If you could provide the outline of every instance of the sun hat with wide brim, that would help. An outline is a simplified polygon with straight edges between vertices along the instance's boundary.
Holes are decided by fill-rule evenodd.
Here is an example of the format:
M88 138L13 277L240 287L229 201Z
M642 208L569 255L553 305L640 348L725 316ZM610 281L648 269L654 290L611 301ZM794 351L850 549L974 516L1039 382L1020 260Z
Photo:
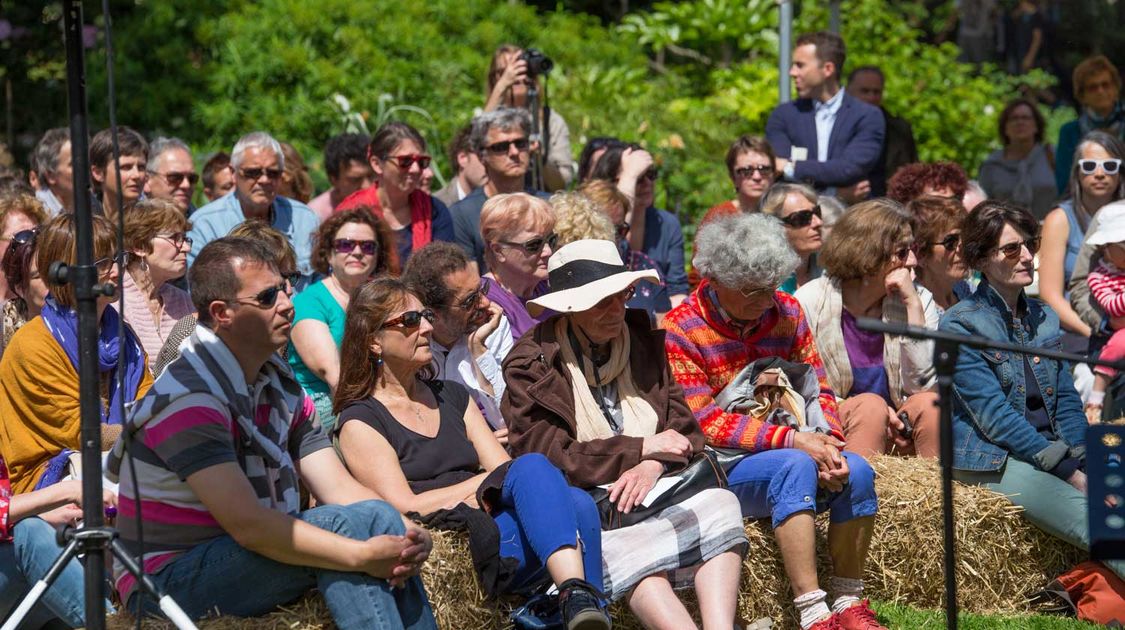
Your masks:
M1117 201L1104 206L1097 212L1098 225L1087 239L1087 243L1095 246L1121 242L1125 241L1125 201Z
M588 310L607 297L624 290L639 280L647 280L654 283L660 283L659 273L654 270L628 271L614 242L606 240L585 239L572 242L554 252L548 262L550 292L527 302L526 307L532 316L538 316L545 308L561 313L574 313Z

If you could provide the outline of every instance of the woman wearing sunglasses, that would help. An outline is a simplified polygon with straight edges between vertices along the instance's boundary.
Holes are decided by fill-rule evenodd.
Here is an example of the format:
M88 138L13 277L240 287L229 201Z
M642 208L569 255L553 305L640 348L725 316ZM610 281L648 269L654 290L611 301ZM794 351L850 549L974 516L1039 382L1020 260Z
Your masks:
M558 236L554 233L555 219L550 206L546 201L524 193L498 194L488 199L481 212L480 223L481 236L485 245L485 260L490 271L483 276L489 299L502 309L511 326L513 339L517 339L547 316L532 317L525 305L527 301L548 291L547 264L558 243Z
M795 294L803 309L826 370L829 385L840 401L839 412L849 450L865 456L892 451L936 458L938 449L936 394L931 342L860 330L856 322L861 318L874 318L889 322L936 329L940 316L932 294L913 280L917 261L910 216L899 203L883 198L857 203L839 219L819 258L826 274L804 285Z
M187 292L173 285L171 281L184 276L187 268L187 256L191 249L192 239L186 236L192 224L172 201L164 199L143 199L125 210L125 246L128 253L126 274L123 278L124 304L123 318L138 337L145 351L151 370L173 328L179 320L193 313L195 309ZM116 301L113 307L120 308Z
M31 195L19 194L14 194L0 198L0 258L3 258L5 252L9 247L16 234L29 230L43 223L48 217L47 210L38 199ZM0 304L13 297L5 272L0 269Z
M290 345L287 354L297 380L314 401L322 424L328 429L333 425L332 396L339 382L340 366L339 350L344 334L346 310L355 291L375 275L381 273L398 274L400 270L393 249L393 238L387 225L367 208L358 208L335 213L321 225L316 240L312 263L315 270L325 277L293 298L294 314Z
M1039 296L1058 316L1063 329L1065 348L1075 352L1086 352L1088 337L1101 326L1102 312L1092 305L1076 310L1071 304L1087 302L1089 296L1085 280L1091 265L1092 247L1082 256L1083 240L1103 205L1125 197L1125 181L1121 176L1121 165L1125 155L1125 142L1102 131L1092 131L1080 142L1075 153L1069 188L1071 195L1047 215L1042 225L1042 250L1039 254L1038 280ZM1072 300L1068 289L1077 293Z
M924 196L910 202L907 206L911 219L917 262L914 271L916 281L928 290L933 297L940 314L971 293L972 288L967 281L970 272L964 261L960 251L961 227L965 214L962 204L955 199L931 196Z
M0 263L0 271L9 281L9 289L13 297L5 302L2 309L2 332L0 332L0 358L16 332L27 323L39 315L44 305L48 291L43 279L39 274L35 259L35 244L38 228L17 232L11 239Z
M405 264L412 251L434 240L454 241L452 218L445 204L421 189L423 174L433 159L426 152L426 143L420 133L408 124L400 122L388 122L379 128L372 137L367 159L375 173L376 181L372 186L357 191L346 198L335 208L337 212L365 206L388 225L394 235L397 258L400 264Z
M78 450L80 426L76 297L73 285L53 283L48 277L47 286L50 291L40 315L26 324L15 334L0 360L0 447L9 469L14 494L53 485L70 474L70 458ZM138 338L127 325L119 340L121 321L116 310L108 307L116 299L113 292L97 297L97 315L100 322L97 359L102 378L101 400L102 450L108 450L121 432L123 405L142 396L153 382ZM45 270L55 261L76 264L75 217L65 213L46 223L36 237L36 269ZM118 283L115 259L116 230L108 219L95 215L93 222L93 255L99 283ZM119 388L118 369L123 373Z
M565 628L607 630L611 626L600 599L603 586L600 520L591 496L568 486L561 473L540 454L511 459L496 438L465 387L453 381L433 379L430 347L435 315L401 281L385 277L362 286L349 308L342 353L341 383L334 405L339 414L338 445L347 466L359 481L383 497L402 513L418 512L425 518L446 509L457 511L482 509L495 525L482 533L475 518L468 518L471 540L492 529L492 552L518 568L506 579L486 570L480 574L482 586L490 596L528 592L549 581L558 585Z
M798 288L821 276L822 271L817 261L817 256L824 243L822 233L823 215L817 193L811 188L803 184L779 183L770 188L761 201L761 211L765 214L776 216L784 224L787 240L800 259L795 272L780 285L779 290L793 295Z
M1023 509L1029 520L1050 534L1084 550L1088 545L1085 451L1086 417L1067 365L1051 358L961 347L953 377L956 395L953 402L954 474L962 482L980 485L1001 493ZM962 249L967 264L984 276L974 293L947 311L940 322L941 331L973 335L1034 348L1058 348L1060 333L1059 319L1043 301L1026 297L1025 288L1033 282L1035 252L1038 245L1038 223L1026 209L1007 202L987 201L976 206L963 225ZM1122 574L1120 563L1110 563L1109 567Z

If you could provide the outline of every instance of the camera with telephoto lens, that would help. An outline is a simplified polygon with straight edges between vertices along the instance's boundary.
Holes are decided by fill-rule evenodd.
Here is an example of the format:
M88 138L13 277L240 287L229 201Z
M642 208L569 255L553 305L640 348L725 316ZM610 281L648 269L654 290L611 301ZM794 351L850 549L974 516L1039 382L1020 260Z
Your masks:
M542 75L546 75L550 73L554 66L553 60L545 55L542 51L532 48L528 48L521 53L518 59L526 62L527 66L527 74L532 77Z

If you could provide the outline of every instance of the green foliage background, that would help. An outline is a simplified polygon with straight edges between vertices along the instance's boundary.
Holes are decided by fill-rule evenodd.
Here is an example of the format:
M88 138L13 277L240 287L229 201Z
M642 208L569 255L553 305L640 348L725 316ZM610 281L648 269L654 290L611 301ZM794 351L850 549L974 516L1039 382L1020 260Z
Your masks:
M656 202L679 213L688 231L704 209L732 195L722 159L729 142L742 133L762 133L767 116L777 102L777 3L773 0L697 0L658 2L615 23L563 9L545 10L505 0L226 0L114 0L119 121L151 134L175 134L188 140L201 154L230 146L245 131L262 128L295 145L313 166L317 182L325 183L318 166L324 140L351 125L373 130L381 121L397 117L418 126L428 139L441 178L449 173L444 145L483 103L485 74L493 48L506 41L541 48L557 61L549 83L551 104L569 123L575 154L589 136L612 135L646 144L664 167ZM879 64L888 74L886 107L913 122L923 160L956 160L972 173L996 141L995 117L1015 88L1009 78L990 67L978 75L957 60L955 46L922 44L929 15L915 2L847 0L843 3L843 34L849 46L848 65ZM35 66L55 82L27 93L28 117L49 116L35 130L64 124L65 93L59 89L61 66ZM105 124L105 61L100 44L88 56L92 129ZM821 1L800 3L795 32L827 28L828 14ZM45 43L60 44L47 15L56 3L37 16ZM1031 82L1045 84L1046 76L1035 75ZM88 15L101 15L93 2ZM6 10L13 0L0 0Z

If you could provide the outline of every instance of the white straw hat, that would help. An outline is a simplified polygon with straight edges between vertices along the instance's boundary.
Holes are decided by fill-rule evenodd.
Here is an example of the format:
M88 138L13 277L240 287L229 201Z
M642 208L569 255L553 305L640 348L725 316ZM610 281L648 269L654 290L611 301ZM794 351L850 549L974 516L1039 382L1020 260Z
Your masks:
M1097 246L1113 243L1125 242L1125 201L1118 201L1103 206L1097 213L1098 226L1095 230L1087 239L1087 243Z
M582 312L591 308L607 297L624 290L639 280L646 280L656 283L660 282L659 272L651 270L628 271L614 242L606 240L585 239L572 242L554 252L548 262L550 292L527 302L526 306L530 315L537 316L546 308L560 313Z

